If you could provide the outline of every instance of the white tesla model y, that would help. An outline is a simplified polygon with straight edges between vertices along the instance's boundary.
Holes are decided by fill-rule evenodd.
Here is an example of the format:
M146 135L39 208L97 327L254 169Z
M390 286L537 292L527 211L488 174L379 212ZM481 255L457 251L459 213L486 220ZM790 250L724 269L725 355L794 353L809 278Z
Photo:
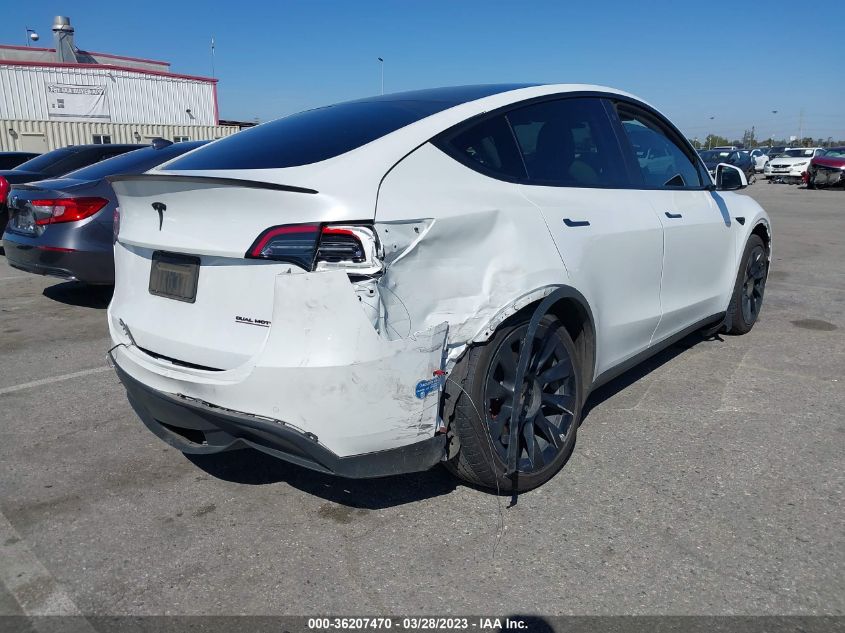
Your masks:
M768 216L753 199L733 192L747 184L741 170L721 164L713 180L684 136L655 109L627 93L591 85L486 85L425 90L346 102L289 116L204 146L142 175L112 178L121 209L115 219L116 288L108 313L114 365L140 418L159 438L187 453L209 453L250 447L306 467L347 477L371 477L428 469L441 461L471 483L503 490L525 490L549 480L572 453L583 403L591 390L664 346L699 328L745 334L758 318L770 261L771 233Z

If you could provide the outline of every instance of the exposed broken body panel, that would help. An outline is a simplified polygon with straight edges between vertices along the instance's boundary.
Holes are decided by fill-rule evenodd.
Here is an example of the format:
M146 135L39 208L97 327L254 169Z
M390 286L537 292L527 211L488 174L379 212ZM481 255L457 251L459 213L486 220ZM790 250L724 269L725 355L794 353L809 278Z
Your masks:
M272 322L261 347L247 362L228 370L214 371L175 365L166 359L152 357L134 345L130 318L124 330L119 317L111 311L109 323L113 339L123 343L113 351L114 361L131 377L156 390L184 396L228 409L282 422L317 437L321 444L340 457L394 448L434 436L438 413L439 381L435 372L442 368L447 326L444 322L415 335L392 341L379 336L366 316L345 273L337 271L281 274L275 277ZM136 257L124 251L119 257Z

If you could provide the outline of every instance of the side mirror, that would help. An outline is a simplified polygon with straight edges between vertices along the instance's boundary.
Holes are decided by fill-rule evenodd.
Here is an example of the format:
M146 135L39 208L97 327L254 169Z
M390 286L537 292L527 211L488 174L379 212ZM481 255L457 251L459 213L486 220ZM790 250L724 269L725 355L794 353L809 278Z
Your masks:
M715 180L716 190L720 191L737 190L747 187L748 183L744 172L740 169L734 166L725 163L721 163L717 165L715 173Z

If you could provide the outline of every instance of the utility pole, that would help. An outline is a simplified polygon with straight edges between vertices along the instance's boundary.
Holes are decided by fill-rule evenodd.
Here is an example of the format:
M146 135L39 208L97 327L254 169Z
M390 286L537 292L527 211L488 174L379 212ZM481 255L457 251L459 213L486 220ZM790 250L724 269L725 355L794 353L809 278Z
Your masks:
M707 136L708 145L707 150L711 149L712 141L712 133ZM714 116L710 116L708 120L713 121L715 117Z
M799 116L799 131L798 138L799 142L803 145L803 115L804 111L802 107Z

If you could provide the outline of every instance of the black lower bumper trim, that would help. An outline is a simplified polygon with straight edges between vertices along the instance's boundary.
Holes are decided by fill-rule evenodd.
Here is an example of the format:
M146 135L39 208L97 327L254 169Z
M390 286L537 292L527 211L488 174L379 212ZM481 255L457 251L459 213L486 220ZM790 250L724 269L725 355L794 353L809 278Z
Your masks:
M345 457L340 457L319 443L313 436L281 422L217 407L191 399L183 398L152 389L127 374L117 363L113 362L119 378L126 389L130 403L145 425L162 440L185 453L205 454L245 448L253 448L292 463L321 472L349 478L370 478L429 470L441 460L445 451L445 435L438 435L420 442L393 449Z

